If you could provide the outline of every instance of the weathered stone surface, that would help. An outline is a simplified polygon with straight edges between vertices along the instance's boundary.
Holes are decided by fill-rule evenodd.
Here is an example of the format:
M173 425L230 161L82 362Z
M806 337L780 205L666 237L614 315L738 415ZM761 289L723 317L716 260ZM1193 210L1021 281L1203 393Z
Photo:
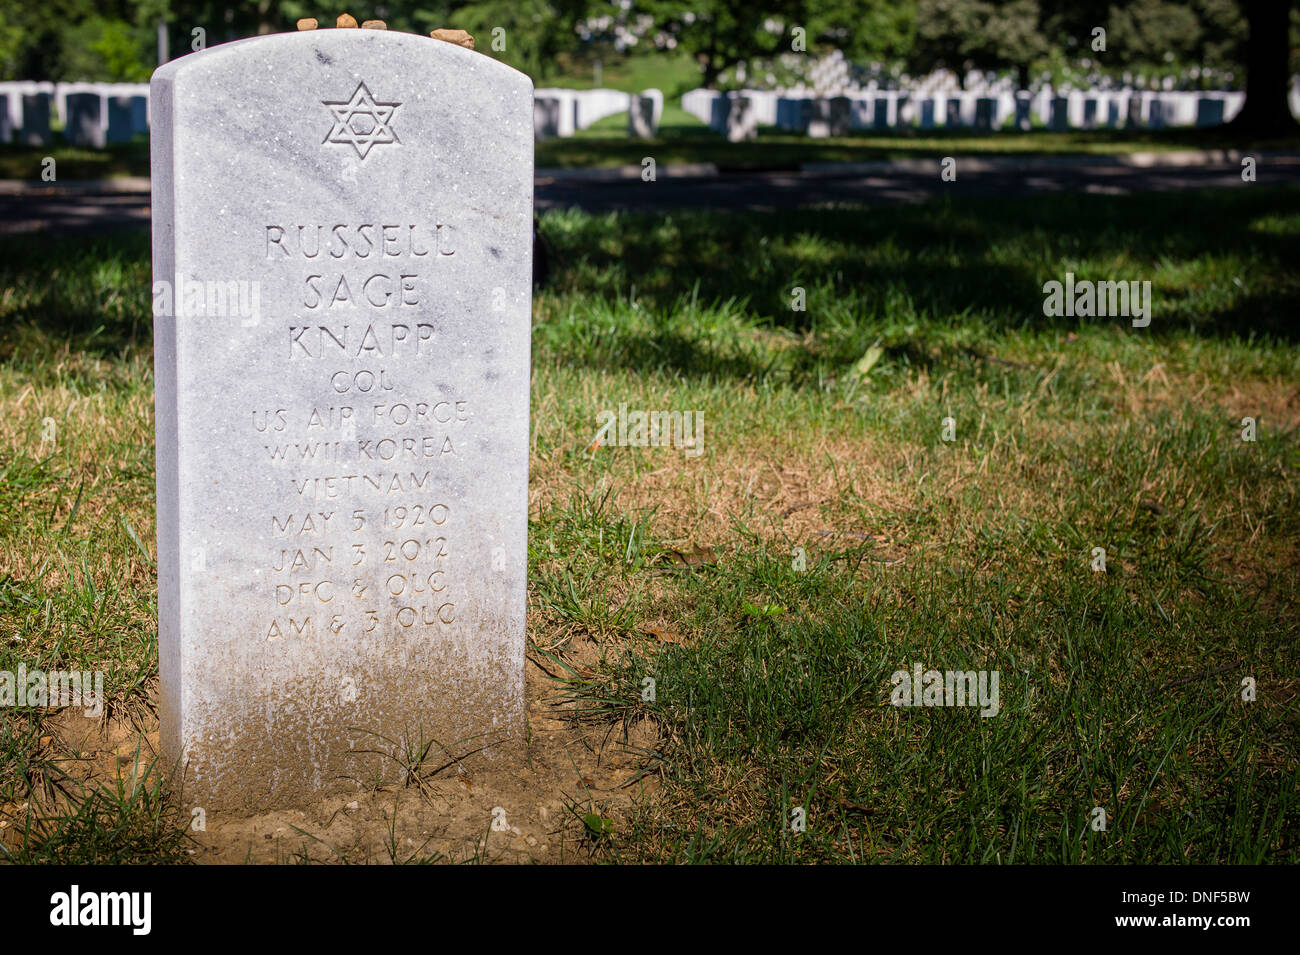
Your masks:
M485 56L425 37L379 30L326 30L280 34L216 46L165 65L152 78L153 195L161 720L164 754L187 767L184 796L189 805L250 808L297 803L318 791L400 778L396 750L434 740L456 756L486 745L489 758L521 738L523 719L532 197L532 87L527 77Z

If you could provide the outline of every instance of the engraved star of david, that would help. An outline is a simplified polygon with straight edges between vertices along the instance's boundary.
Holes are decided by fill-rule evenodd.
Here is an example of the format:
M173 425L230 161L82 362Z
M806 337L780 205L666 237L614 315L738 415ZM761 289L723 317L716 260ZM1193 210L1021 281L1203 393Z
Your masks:
M391 126L391 120L400 103L377 103L364 83L360 83L348 102L321 101L332 113L334 125L322 143L351 144L363 161L372 147L378 144L401 143Z

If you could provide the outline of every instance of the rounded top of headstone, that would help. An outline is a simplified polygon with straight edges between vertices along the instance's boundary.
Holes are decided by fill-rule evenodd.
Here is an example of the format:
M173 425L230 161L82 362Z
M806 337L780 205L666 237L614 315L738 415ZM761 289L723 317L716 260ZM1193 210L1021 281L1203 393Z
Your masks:
M427 61L426 69L447 71L430 75L430 83L453 84L458 76L474 76L479 83L498 84L524 83L532 90L532 80L525 74L490 56L431 37L389 30L369 29L318 29L263 35L216 45L172 60L155 70L150 84L171 82L182 72L221 72L232 69L264 67L272 70L269 82L281 81L273 75L274 62L301 54L304 63L316 62L322 65L382 69L386 60L394 60L394 69L408 69L411 57Z

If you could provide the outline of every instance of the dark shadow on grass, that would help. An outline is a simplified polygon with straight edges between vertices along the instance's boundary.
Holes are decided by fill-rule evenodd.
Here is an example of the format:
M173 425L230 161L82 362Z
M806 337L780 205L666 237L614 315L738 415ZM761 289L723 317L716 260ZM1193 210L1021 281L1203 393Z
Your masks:
M1300 218L1300 189L1244 186L1239 189L1129 196L1063 195L1007 200L967 200L923 205L720 215L704 213L620 214L584 219L554 237L562 263L555 288L591 292L593 285L616 300L633 287L643 307L665 326L684 299L711 304L738 300L762 323L802 334L823 325L838 308L838 321L870 326L902 311L928 326L959 326L989 336L1020 329L1068 331L1089 324L1130 326L1126 318L1044 316L1043 284L1077 269L1076 279L1152 281L1157 270L1209 261L1226 271L1214 277L1216 287L1234 281L1233 272L1251 270L1251 282L1228 295L1198 301L1199 287L1152 287L1153 321L1144 333L1156 338L1187 331L1224 338L1254 337L1296 342L1300 284L1293 264L1300 260L1300 230L1284 218ZM707 339L678 343L676 369L689 374L712 366ZM648 357L633 339L623 357L631 369ZM803 287L810 298L806 312L791 309L792 289Z
M1161 269L1212 275L1213 296L1193 284L1153 289L1154 316L1144 335L1157 338L1193 330L1195 335L1297 342L1300 189L1242 184L1241 188L1122 196L1064 194L1005 200L954 200L907 206L791 210L778 213L674 212L543 217L542 228L557 251L552 291L617 302L634 290L647 320L613 329L614 347L584 348L563 339L548 343L562 361L744 380L760 378L769 370L770 350L695 333L681 318L690 305L734 302L758 323L805 340L788 367L809 371L820 361L853 361L886 322L917 325L916 347L890 341L891 356L922 367L935 361L932 332L956 329L977 339L1017 330L1069 330L1092 324L1128 329L1126 318L1049 318L1043 314L1043 282L1062 279L1068 269L1093 280L1145 280ZM149 234L140 228L92 236L29 236L0 242L0 360L18 361L35 340L109 357L151 342ZM808 292L807 311L790 308L795 286Z
M147 229L129 227L93 235L67 235L41 234L0 240L0 357L0 361L19 363L36 360L41 349L64 348L107 360L152 344L152 282L150 260L150 235Z

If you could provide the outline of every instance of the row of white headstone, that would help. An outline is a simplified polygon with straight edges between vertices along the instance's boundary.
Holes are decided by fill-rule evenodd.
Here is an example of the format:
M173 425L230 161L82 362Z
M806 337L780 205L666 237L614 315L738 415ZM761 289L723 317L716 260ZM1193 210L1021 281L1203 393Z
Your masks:
M995 130L1009 125L1024 130L1036 124L1056 130L1120 127L1209 126L1231 121L1244 103L1244 93L1124 90L1054 92L1049 87L1036 93L909 90L872 90L831 97L767 90L745 90L727 93L697 88L682 95L683 109L734 142L753 138L762 124L823 139L871 129L958 127ZM71 145L94 148L127 141L150 128L147 84L0 82L0 144L14 140L29 147L51 144L51 119L57 116ZM626 112L629 137L647 140L656 137L663 109L663 92L653 88L635 94L609 89L580 90L545 88L534 91L534 140L565 138L609 116ZM1292 87L1292 109L1300 114L1300 87Z
M803 132L814 138L848 135L852 130L951 127L996 130L1008 125L1027 130L1036 123L1055 130L1119 127L1210 126L1230 121L1243 106L1244 92L1201 92L1136 90L1007 92L993 96L967 92L876 91L826 98L763 90L744 90L728 94L697 88L682 95L683 109L733 141L752 138L761 124L788 131ZM1300 113L1300 92L1292 91L1292 109Z
M15 140L23 145L46 146L52 142L51 122L55 117L62 124L70 145L100 148L112 143L127 142L137 133L147 133L149 128L149 84L107 83L59 83L28 81L0 82L0 144Z
M896 74L882 64L872 63L865 69L854 69L839 51L831 51L811 68L803 71L803 79L784 87L784 92L827 97L900 89L912 92L964 92L988 95L1017 91L1016 79L1011 75L994 71L968 70L964 77L942 67L922 75ZM1179 76L1171 75L1148 77L1141 73L1118 76L1096 71L1074 77L1070 82L1058 84L1070 88L1098 91L1113 91L1132 89L1173 91L1180 90L1224 90L1232 87L1223 83L1232 79L1215 70L1192 67ZM787 69L796 69L803 55L793 54L787 59L782 56L781 65ZM1051 74L1045 74L1031 82L1030 89L1036 91L1043 85L1051 85ZM1300 77L1293 77L1293 83L1300 84Z
M657 89L648 89L636 94L609 89L576 90L553 88L535 89L534 100L534 135L536 141L567 137L609 116L624 112L628 113L628 133L634 138L650 139L656 136L663 108L663 93Z
M61 83L21 81L0 83L0 143L15 141L28 146L46 146L52 142L52 119L61 122L70 145L100 149L112 143L129 141L135 134L149 132L149 84L95 83ZM578 90L546 88L536 90L534 101L534 129L536 141L569 136L609 116L624 112L628 114L628 133L634 138L652 139L656 134L663 109L663 93L654 88L635 94L609 89Z

